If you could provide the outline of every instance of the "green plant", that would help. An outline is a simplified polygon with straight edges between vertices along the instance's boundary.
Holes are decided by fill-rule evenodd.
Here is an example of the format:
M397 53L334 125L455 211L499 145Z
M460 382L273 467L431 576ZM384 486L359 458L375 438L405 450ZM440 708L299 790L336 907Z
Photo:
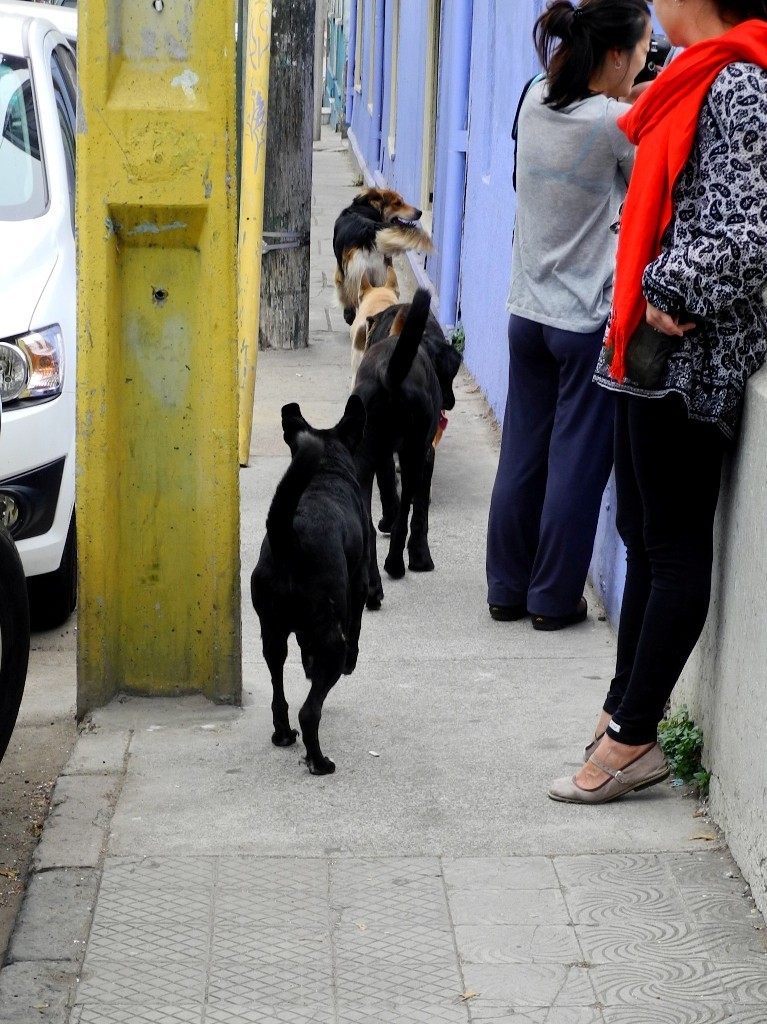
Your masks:
M463 354L465 343L465 331L462 323L460 321L453 327L450 339L451 344L459 354Z
M683 783L691 783L696 785L701 795L707 795L710 778L710 773L702 766L703 732L690 718L687 706L683 705L678 710L664 718L660 723L658 729L658 737L660 745L677 780Z
M364 178L362 174L358 173L354 178L352 183L354 187L362 187L364 184Z

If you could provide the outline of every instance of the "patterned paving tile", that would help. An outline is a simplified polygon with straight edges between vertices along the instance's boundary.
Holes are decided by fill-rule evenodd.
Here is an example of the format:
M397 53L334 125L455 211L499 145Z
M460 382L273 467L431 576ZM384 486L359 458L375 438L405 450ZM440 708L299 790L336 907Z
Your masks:
M202 1018L201 1008L184 1008L160 1005L152 1007L133 1004L116 1006L105 1003L88 1002L87 1004L76 1008L79 1013L76 1024L201 1024Z
M743 891L746 885L735 862L728 853L719 851L707 853L678 853L665 855L664 860L675 882L683 889L688 888L706 891L722 891L726 892Z
M596 967L590 972L598 998L606 1006L653 1002L671 1006L678 1002L680 1006L692 1001L719 1006L727 999L731 1000L732 996L726 997L721 974L705 961L676 961L663 964L631 963L627 962Z
M472 1000L471 1011L473 1017L481 1017L483 1007L487 1005L504 1005L512 1009L568 1006L584 1008L594 1007L596 1000L588 971L581 966L554 964L472 965L462 967L466 989L480 993L479 998Z
M206 1008L205 1024L335 1024L335 1013L331 1005L290 1006L266 1004L252 1007L233 1004L220 1004Z
M133 958L138 961L162 959L171 960L196 958L201 959L207 956L209 944L209 927L201 922L194 926L166 921L125 921L100 912L92 926L88 941L88 950L95 958L104 960Z
M271 1005L309 1005L329 1003L332 997L332 972L330 960L320 963L306 961L267 965L263 963L230 961L223 963L216 961L211 965L208 983L207 998L208 1005L224 1004Z
M191 893L170 885L160 889L145 888L134 880L132 885L100 890L94 917L96 923L127 923L175 922L191 927L196 925L207 927L210 915L211 893Z
M461 963L509 964L514 963L567 963L582 960L582 953L573 927L540 925L542 926L494 926L490 927L460 926L456 928L456 941Z
M370 860L338 860L331 865L330 898L333 909L339 913L342 921L382 922L413 918L439 925L448 923L447 906L441 869L438 859L409 860L404 859Z
M642 1006L635 1004L631 1006L604 1008L604 1024L765 1024L765 1006L733 1006L729 1005L718 1007L690 1001L683 1006L655 1005Z
M727 924L740 923L758 920L758 914L751 900L744 897L743 892L709 892L702 890L694 890L684 892L684 903L688 912L694 920L704 923Z
M413 922L405 922L400 925L381 926L375 923L370 926L359 927L354 924L342 923L334 930L333 937L336 958L340 962L399 964L414 962L425 964L455 962L455 950L453 934L447 925L443 928L437 929Z
M202 892L208 890L213 882L216 865L215 858L107 858L102 876L101 891L106 892L137 888L148 890L166 889L170 887L176 890L190 890L194 892Z
M696 926L708 955L712 960L719 963L757 959L763 960L767 955L767 930L761 922L749 922L730 924L713 924L701 923Z
M169 1004L178 1006L184 1009L201 1006L204 998L205 974L204 965L195 961L143 961L97 960L89 951L85 960L76 994L75 1002L86 1004L90 1002L111 1004L132 1003L149 1006Z
M214 913L217 926L223 921L244 927L259 928L282 925L287 929L315 929L320 925L327 928L328 902L328 866L326 861L310 860L303 861L291 859L284 861L271 858L222 858L218 866L214 898Z
M436 964L405 963L394 965L379 963L362 964L352 961L343 961L336 964L336 990L339 1007L374 1006L391 1009L400 1008L410 1010L421 1009L428 1005L451 1005L457 1001L464 989L456 963Z
M767 959L760 962L751 962L740 965L735 963L717 967L716 972L724 991L732 1001L747 1004L762 1003L765 1008L765 1018L767 1022Z
M240 893L216 894L214 908L216 927L223 922L258 929L277 927L282 923L288 929L314 929L328 926L328 906L327 897L295 892L287 897L275 892L244 892Z
M607 886L635 886L666 887L669 879L668 869L665 857L654 854L614 854L610 855L589 855L554 858L554 865L561 884L567 887L578 887L585 886L601 889Z
M241 961L250 961L268 964L281 964L293 962L299 965L304 962L330 962L332 951L329 931L318 928L314 931L296 931L291 928L276 928L265 930L255 930L226 922L216 923L211 948L211 957L214 962Z
M664 962L670 960L708 960L707 947L696 925L665 921L652 921L644 919L630 919L609 925L578 925L575 930L583 952L583 958L593 964L618 963L637 961L646 962Z
M427 1005L422 1007L408 1007L406 1021L402 1009L391 1009L359 1006L351 1007L340 1007L338 1013L338 1024L468 1024L468 1010L462 1006Z
M328 885L328 863L326 859L235 857L221 857L217 863L216 887L220 891L230 891L235 893L242 890L266 892L273 891L285 894L306 893L318 895L326 894Z
M630 887L604 883L601 887L579 887L566 890L565 900L573 921L576 925L617 925L631 921L666 922L675 925L687 923L688 919L680 896L666 887L636 883Z

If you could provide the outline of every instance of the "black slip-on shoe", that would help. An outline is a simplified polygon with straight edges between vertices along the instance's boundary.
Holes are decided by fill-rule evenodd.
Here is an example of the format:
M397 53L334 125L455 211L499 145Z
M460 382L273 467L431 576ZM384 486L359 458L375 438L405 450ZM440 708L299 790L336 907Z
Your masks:
M497 621L517 621L527 616L528 612L525 604L507 605L489 604L489 613L492 618Z
M532 620L533 629L547 631L554 631L583 622L587 616L587 603L585 597L582 597L573 612L566 615L557 617L551 616L533 615Z

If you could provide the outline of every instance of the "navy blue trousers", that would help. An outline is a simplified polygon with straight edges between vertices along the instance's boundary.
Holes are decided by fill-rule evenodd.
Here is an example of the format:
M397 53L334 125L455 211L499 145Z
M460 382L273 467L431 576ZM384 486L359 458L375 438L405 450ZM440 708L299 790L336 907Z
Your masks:
M573 611L582 595L591 558L603 491L612 466L614 395L592 381L605 327L587 335L557 329L513 315L509 319L509 382L499 462L490 505L486 562L489 604L526 605L531 614L560 617Z
M615 424L615 469L618 531L626 546L627 570L618 634L616 672L603 708L613 716L608 732L616 741L637 745L653 742L668 698L704 626L710 599L713 555L713 525L720 488L721 469L727 441L716 425L689 420L682 396L672 395L651 399L627 395L618 396Z

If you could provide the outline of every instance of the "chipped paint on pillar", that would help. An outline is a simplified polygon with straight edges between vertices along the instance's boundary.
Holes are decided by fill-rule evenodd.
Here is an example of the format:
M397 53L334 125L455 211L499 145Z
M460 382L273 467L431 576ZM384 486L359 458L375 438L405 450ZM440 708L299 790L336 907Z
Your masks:
M200 691L215 701L240 702L241 686L237 384L236 197L232 180L234 105L234 5L211 0L155 0L139 6L114 0L89 0L80 9L79 44L81 101L78 122L79 372L78 389L78 528L81 543L78 648L78 713L108 701L118 690L156 696Z
M240 214L238 256L238 337L239 359L239 459L241 465L248 465L252 428L258 344L266 150L266 138L272 6L270 0L249 0L245 67Z

